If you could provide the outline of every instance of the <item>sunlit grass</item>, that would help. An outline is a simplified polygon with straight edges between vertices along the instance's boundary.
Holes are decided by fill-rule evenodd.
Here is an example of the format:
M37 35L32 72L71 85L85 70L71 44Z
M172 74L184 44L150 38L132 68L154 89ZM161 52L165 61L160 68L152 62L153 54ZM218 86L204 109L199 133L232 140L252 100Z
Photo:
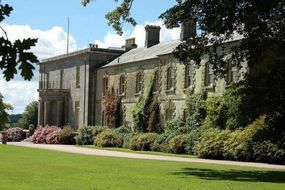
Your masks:
M131 190L173 190L177 189L184 190L226 190L230 189L239 190L285 190L285 171L275 171L242 167L195 163L187 163L163 161L147 160L93 156L67 153L36 149L19 147L8 145L0 145L0 189L3 190L9 189L14 190L66 190L96 190L114 189Z

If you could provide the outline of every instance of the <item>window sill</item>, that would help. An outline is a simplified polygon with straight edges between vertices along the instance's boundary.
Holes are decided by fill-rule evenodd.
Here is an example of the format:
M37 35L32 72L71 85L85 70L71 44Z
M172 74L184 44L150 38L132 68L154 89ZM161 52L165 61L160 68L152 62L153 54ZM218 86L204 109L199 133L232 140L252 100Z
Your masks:
M125 97L125 92L118 95L120 97Z
M135 95L135 97L141 96L142 95L142 91L138 92L137 92L133 95Z
M173 88L166 90L166 94L175 94L175 89Z
M194 91L194 86L192 85L183 89L183 92L186 93L190 91L192 91L190 92Z
M206 90L209 91L215 91L215 85L211 84L211 85L205 87Z

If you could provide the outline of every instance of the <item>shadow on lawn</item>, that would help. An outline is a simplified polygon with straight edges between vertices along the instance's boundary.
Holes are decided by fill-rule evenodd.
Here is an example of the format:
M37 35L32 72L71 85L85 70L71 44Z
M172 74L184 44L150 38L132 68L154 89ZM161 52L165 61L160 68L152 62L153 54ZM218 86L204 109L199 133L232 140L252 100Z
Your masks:
M215 170L211 169L191 168L184 168L180 171L170 173L173 175L179 175L182 177L192 176L196 176L202 179L209 180L225 180L236 181L257 182L266 182L281 183L285 183L285 171L262 171L254 170L250 171L238 170Z

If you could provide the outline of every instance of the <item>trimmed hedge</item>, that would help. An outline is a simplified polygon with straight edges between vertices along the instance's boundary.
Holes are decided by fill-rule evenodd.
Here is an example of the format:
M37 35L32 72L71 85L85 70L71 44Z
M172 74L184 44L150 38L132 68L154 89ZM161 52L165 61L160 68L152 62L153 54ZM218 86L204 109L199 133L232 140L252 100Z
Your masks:
M10 128L6 130L6 135L8 143L9 142L16 142L21 141L25 139L26 135L22 128L16 127L14 128Z
M94 142L96 136L105 130L109 129L107 128L109 127L101 126L83 126L78 129L78 133L75 138L77 144L80 145L92 145Z
M94 145L101 147L122 147L123 143L123 137L110 130L107 130L97 135L94 141Z
M63 144L72 144L70 145L76 144L75 137L76 134L74 130L69 126L64 126L62 130L61 131L59 139L60 137L60 143Z
M141 133L143 134L139 134L133 137L130 142L130 149L133 150L139 150L150 151L156 139L159 135L155 133Z
M224 151L225 141L228 139L230 132L229 130L221 130L213 128L210 128L203 133L198 143L195 145L194 150L195 154L200 157L205 158L223 159L224 157Z
M186 149L187 139L187 135L180 135L176 136L170 140L168 144L169 144L169 147L172 153L181 154L185 154L186 152L185 147Z
M44 127L38 127L35 131L32 137L32 142L38 144L60 144L60 138L61 128L53 126L50 127L48 126Z

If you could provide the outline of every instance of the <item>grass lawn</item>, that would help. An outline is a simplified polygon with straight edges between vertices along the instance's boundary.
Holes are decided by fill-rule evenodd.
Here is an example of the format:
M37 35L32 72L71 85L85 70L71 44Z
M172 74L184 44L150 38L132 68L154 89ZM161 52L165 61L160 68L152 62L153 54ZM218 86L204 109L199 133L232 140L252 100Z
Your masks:
M0 190L11 190L43 190L47 189L54 190L105 190L109 189L136 190L189 190L273 190L285 190L285 171L275 171L232 166L226 166L209 164L189 163L183 163L163 161L156 161L105 157L91 156L36 149L26 148L7 145L0 145Z
M80 145L80 146L88 148L99 149L114 151L123 152L133 153L144 154L156 155L167 156L177 157L188 158L197 158L197 156L184 154L177 154L167 153L152 151L136 151L125 148L106 147L96 147L93 145Z

